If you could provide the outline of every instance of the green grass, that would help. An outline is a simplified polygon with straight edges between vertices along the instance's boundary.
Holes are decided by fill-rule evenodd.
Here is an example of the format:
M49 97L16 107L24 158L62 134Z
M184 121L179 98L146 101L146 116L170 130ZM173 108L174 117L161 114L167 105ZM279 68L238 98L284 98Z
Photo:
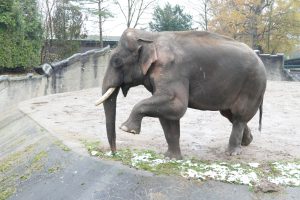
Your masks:
M234 184L245 184L251 187L258 184L263 180L270 180L273 178L293 178L294 182L288 182L284 185L297 186L297 180L300 181L300 162L298 159L291 162L279 162L277 166L274 162L265 163L261 163L257 166L251 163L216 162L201 160L194 158L180 161L172 160L166 160L163 155L155 153L154 151L146 150L140 150L122 149L115 153L105 152L101 146L100 142L96 142L82 141L90 155L106 159L122 162L124 164L134 168L151 172L155 174L174 175L183 176L190 179L205 180L211 179ZM284 165L288 165L288 163L292 163L299 167L299 174L295 171L296 175L283 175L289 172L283 170L279 170L278 166Z
M33 147L34 146L30 145L24 151L20 151L12 154L8 156L8 157L1 161L0 162L0 173L4 173L8 171L13 167L14 163L18 162L18 160L19 160L23 157L28 153L32 152L33 151Z
M90 154L91 152L92 151L100 151L100 141L93 141L82 140L80 141L84 144L85 148L89 151Z
M51 174L58 172L60 170L60 166L55 166L53 167L52 167L48 169L48 173L52 173Z
M53 143L56 145L62 149L62 150L67 152L72 150L64 144L61 142L63 141L57 140Z
M30 168L36 171L41 170L44 166L44 165L42 161L42 160L48 156L47 152L43 151L40 152L34 156L34 157L31 164Z
M0 200L5 200L9 198L14 192L15 194L16 188L13 186L9 187L2 188L1 186L0 193Z
M20 178L20 180L24 181L30 178L30 174L24 174L26 175L21 175Z
M34 171L38 171L44 168L43 161L47 156L47 152L43 151L35 152L36 151L33 145L30 145L23 150L12 154L7 157L0 162L0 173L1 171L0 182L1 185L0 190L0 200L4 200L10 197L16 190L16 186L19 181L25 181L29 179Z
M0 161L0 175L1 173L0 180L0 185L1 183L0 192L0 200L4 200L10 197L16 190L16 183L17 179L24 180L26 176L24 175L18 176L14 174L13 173L14 168L17 167L14 165L22 163L27 154L32 152L33 150L33 146L28 146L25 150L13 153L4 159Z

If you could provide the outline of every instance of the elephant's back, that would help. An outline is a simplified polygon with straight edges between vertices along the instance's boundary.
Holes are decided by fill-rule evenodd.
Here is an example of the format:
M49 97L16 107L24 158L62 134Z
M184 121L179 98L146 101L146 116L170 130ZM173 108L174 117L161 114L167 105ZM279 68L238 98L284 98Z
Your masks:
M187 64L186 68L190 68L189 81L190 79L190 93L191 94L189 105L194 108L205 110L218 110L227 109L235 100L243 89L245 93L252 90L252 94L256 92L261 93L265 87L266 81L266 75L264 66L259 57L249 48L245 45L237 43L232 44L230 41L213 47L209 47L201 49L195 47L182 63L183 65ZM244 87L247 82L247 88ZM250 88L248 85L253 85Z

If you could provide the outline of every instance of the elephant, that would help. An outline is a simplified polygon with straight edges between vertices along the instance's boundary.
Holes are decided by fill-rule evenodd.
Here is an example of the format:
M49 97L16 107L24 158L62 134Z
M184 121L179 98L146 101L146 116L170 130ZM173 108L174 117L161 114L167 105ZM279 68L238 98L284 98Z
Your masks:
M116 101L120 88L125 97L131 87L142 85L152 93L151 97L143 100L134 106L127 120L120 127L123 131L139 135L143 116L159 118L168 146L165 156L177 159L182 159L180 147L180 120L188 108L201 110L218 111L232 123L232 129L226 154L230 156L241 154L241 145L248 146L251 142L253 137L247 124L260 108L259 129L261 128L262 110L263 99L266 87L266 71L263 63L256 53L245 44L215 33L200 31L151 32L129 28L124 31L116 48L112 50L107 68L104 77L102 87L102 97L97 101L96 105L103 103L106 121L107 136L111 151L116 153L116 133L115 129L116 109Z

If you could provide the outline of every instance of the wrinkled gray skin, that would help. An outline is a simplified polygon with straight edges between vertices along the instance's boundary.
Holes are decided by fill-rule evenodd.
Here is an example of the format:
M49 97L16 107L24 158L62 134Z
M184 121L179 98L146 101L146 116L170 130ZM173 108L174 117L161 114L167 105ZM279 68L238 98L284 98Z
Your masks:
M194 31L182 32L166 32L154 33L133 29L126 29L122 35L118 46L112 52L108 67L103 82L103 94L111 87L117 88L111 96L104 103L108 141L109 141L112 153L116 151L115 119L116 115L116 100L120 87L125 97L130 87L142 85L152 93L152 97L143 100L135 105L127 121L122 124L120 128L124 131L136 134L140 133L141 121L146 116L159 118L168 144L168 150L164 155L173 158L182 159L179 142L180 136L180 119L185 113L188 107L201 110L218 111L232 123L232 130L227 151L227 155L236 155L241 153L241 145L249 145L253 139L247 123L256 113L262 103L266 85L266 72L262 62L252 49L246 45L226 37L211 33Z

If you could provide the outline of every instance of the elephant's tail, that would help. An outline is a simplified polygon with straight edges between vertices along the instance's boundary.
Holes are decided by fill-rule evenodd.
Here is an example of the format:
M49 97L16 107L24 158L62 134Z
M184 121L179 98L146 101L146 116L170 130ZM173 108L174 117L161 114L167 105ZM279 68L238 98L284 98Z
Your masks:
M263 108L263 99L259 108L260 113L259 114L259 131L261 131L262 124L262 120Z

